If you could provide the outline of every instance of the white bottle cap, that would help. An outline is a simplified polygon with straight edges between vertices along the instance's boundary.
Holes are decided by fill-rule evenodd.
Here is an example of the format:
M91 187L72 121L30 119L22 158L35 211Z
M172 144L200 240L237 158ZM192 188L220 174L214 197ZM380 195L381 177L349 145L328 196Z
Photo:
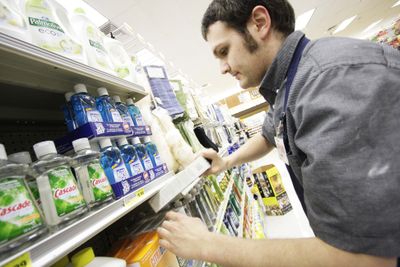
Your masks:
M132 98L130 98L126 99L127 106L128 105L134 105L134 102Z
M7 154L5 148L3 144L0 144L0 160L5 160L9 159L7 158Z
M74 87L75 92L78 93L87 93L87 89L85 85L86 84L76 84Z
M37 158L50 154L57 154L57 151L55 145L53 141L44 141L38 143L33 146L34 151Z
M122 102L120 98L120 97L115 95L114 97L113 95L113 100L117 103L121 103Z
M8 159L13 162L23 164L28 164L32 163L32 160L29 152L27 151L22 151L24 152L20 152L8 155Z
M140 144L141 143L139 137L135 137L131 140L133 140L133 144Z
M74 140L72 143L75 152L77 152L86 149L91 149L91 147L88 138L79 138L81 139Z
M151 142L151 138L149 136L145 136L143 139L144 143L146 143Z
M100 96L109 95L109 94L106 88L105 87L101 87L97 89L97 91L99 95Z
M104 148L111 147L112 145L111 140L108 138L104 138L106 139L101 139L99 140L99 144L102 149Z
M116 140L118 144L118 146L122 146L128 144L128 142L126 138L127 137L121 137Z
M69 92L65 93L65 98L67 102L70 102L70 100L72 96L72 95L76 94L73 92Z

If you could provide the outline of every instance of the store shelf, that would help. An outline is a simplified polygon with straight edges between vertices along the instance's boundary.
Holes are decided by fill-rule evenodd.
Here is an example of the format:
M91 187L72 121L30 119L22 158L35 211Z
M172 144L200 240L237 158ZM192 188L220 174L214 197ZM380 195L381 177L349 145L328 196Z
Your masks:
M268 104L263 97L259 97L261 98L254 99L248 102L239 105L234 107L229 110L232 116L239 118L247 114L249 114L258 110L266 109L269 105Z
M243 192L240 205L241 215L239 221L240 223L238 231L238 237L241 238L243 237L244 218L245 210L244 212L245 207L246 189L246 182L244 179L243 184Z
M32 266L49 266L88 240L147 200L167 184L174 180L172 173L168 173L130 194L105 206L93 211L91 211L84 216L54 233L48 235L36 241L22 249L13 255L5 259L0 259L0 266L2 266L26 252L30 252L32 262Z
M198 179L210 166L207 160L202 157L199 157L181 172L175 175L174 183L169 183L164 186L153 198L149 200L149 203L155 212L159 211L165 206L173 200L177 198L181 193L183 191Z
M227 188L224 194L224 199L220 206L219 211L218 209L217 217L214 229L215 229L215 232L218 232L223 222L223 218L229 201L229 197L232 191L234 180L235 179L231 178Z
M89 89L101 87L106 87L111 94L117 94L123 97L133 97L137 100L141 99L147 94L142 86L129 82L111 74L96 69L84 64L43 49L34 45L12 37L0 32L0 56L1 60L0 65L1 70L0 75L0 82L35 89L54 92L63 93L71 91L74 85L78 83L85 83Z

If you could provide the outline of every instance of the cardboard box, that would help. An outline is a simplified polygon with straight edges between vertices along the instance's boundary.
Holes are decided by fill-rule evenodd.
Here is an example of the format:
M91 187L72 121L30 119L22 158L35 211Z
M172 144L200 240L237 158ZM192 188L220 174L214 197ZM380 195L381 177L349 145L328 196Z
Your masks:
M264 206L265 206L267 215L283 215L287 213L292 210L292 207L290 201L283 185L281 176L277 168L273 165L267 165L253 170L253 176L255 185L258 189L262 198Z

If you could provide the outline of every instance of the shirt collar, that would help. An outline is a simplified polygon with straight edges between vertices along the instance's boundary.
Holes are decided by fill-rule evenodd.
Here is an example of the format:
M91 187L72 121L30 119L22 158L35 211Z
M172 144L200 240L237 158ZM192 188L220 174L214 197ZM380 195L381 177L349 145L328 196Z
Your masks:
M274 104L277 91L283 83L287 75L288 69L297 46L300 41L304 35L304 33L297 31L292 33L287 37L278 53L270 67L268 69L261 83L259 90L260 93L272 107L273 103Z

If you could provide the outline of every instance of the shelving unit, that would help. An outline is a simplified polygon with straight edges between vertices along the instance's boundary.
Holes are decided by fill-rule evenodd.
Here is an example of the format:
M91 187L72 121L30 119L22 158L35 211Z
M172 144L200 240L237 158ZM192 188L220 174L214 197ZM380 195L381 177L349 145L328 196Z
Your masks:
M73 86L78 83L85 83L89 89L101 87L106 87L111 94L117 94L123 97L134 97L137 101L147 95L143 87L137 84L132 83L113 75L96 69L84 64L43 49L34 45L4 34L0 32L0 66L1 70L0 75L0 83L16 85L28 88L59 93L64 93L72 90Z

